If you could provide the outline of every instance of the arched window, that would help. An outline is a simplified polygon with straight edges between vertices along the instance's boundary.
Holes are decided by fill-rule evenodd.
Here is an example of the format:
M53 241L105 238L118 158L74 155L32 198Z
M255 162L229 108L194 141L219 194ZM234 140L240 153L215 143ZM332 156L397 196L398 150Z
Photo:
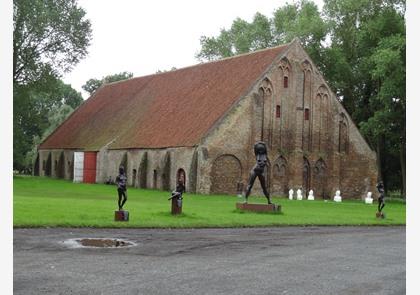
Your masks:
M169 191L170 189L170 180L171 162L171 157L169 152L167 152L164 159L164 162L162 174L162 186L163 190Z
M316 162L314 170L314 179L313 188L315 195L316 195L323 198L323 199L327 199L329 198L326 186L327 184L327 168L325 162L322 160L324 159L320 159Z
M155 170L157 169L153 170L153 188L156 189L157 187L157 170Z
M127 168L127 153L126 151L123 155L122 159L121 159L119 167L121 167L121 165L124 169L125 173L128 173Z
M49 153L48 156L46 163L45 174L47 176L51 176L51 167L52 169L51 165L52 167L51 153Z
M313 124L312 133L313 139L312 141L314 150L323 151L327 150L329 146L328 120L329 108L329 96L327 87L324 85L322 85L318 88L316 97L313 103L312 118Z
M311 170L310 167L309 161L304 157L303 160L303 182L303 192L305 196L307 195L310 189Z
M282 156L279 156L274 163L273 171L272 176L273 174L272 181L272 193L279 196L283 195L287 195L288 187L288 178L287 163L286 159Z
M136 185L137 174L137 170L135 169L133 169L132 172L132 186L135 187Z
M74 155L73 153L70 157L70 159L68 161L68 171L69 179L73 180L74 176Z
M177 176L176 180L178 184L178 181L182 181L185 188L186 186L186 174L184 170L185 169L180 168L180 170L179 168L177 172Z
M283 87L288 89L289 83L290 72L291 66L287 58L283 58L280 63L279 67L282 71L283 75Z
M281 117L281 109L280 105L277 105L276 108L276 117L279 118Z
M138 172L138 186L141 188L147 188L147 183L148 165L148 155L146 151L142 156L139 167Z
M241 182L242 176L242 165L240 161L236 156L228 154L224 154L217 157L214 161L212 165L210 174L211 180L211 185L210 192L218 194L236 194L237 190L237 186L238 182Z
M305 108L304 116L305 120L309 120L310 112L309 108Z
M56 159L56 176L59 178L65 178L65 159L64 152L62 152L61 151L58 162Z
M338 151L341 153L348 153L349 145L348 122L347 117L342 113L340 114L339 129L339 138Z
M271 81L266 77L262 82L259 91L259 95L262 99L261 100L261 104L257 105L254 111L254 121L256 132L256 136L255 141L260 140L265 142L269 147L271 144L272 137L273 111L272 103L273 99L273 89Z
M288 76L284 76L283 80L283 84L284 88L288 88Z

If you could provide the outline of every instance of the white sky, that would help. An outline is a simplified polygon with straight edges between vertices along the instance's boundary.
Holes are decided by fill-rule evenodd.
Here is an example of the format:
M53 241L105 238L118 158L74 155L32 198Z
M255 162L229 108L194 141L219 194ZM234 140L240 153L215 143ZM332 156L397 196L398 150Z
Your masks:
M287 0L223 0L203 1L179 0L175 1L163 0L138 1L132 0L107 1L93 0L78 0L79 5L87 12L87 18L91 21L93 38L90 46L88 56L84 59L69 73L64 76L63 80L77 90L87 99L88 95L81 87L90 78L101 78L107 75L127 71L131 72L136 76L142 76L154 73L159 70L168 70L173 67L180 68L199 63L195 56L200 50L200 36L217 36L222 28L229 28L235 18L239 17L250 22L257 11L271 18L275 10L285 4ZM323 0L316 0L315 2L321 9Z

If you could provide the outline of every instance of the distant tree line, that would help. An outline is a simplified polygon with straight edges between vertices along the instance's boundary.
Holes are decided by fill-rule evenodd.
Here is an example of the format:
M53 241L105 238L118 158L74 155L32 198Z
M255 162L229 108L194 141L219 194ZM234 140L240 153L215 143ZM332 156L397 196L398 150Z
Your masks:
M82 89L89 93L91 95L99 88L103 85L106 84L122 80L128 79L133 77L133 73L124 71L124 72L119 73L105 76L100 79L93 78L88 80L82 87Z

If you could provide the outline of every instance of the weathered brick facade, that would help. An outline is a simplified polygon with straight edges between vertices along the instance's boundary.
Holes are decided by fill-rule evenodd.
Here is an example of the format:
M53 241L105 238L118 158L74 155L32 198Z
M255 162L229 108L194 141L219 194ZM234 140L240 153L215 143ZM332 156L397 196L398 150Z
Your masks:
M340 189L343 198L365 198L367 191L373 191L377 180L376 155L368 146L349 116L299 43L295 40L273 60L271 64L248 88L245 94L237 98L235 103L225 111L195 145L164 148L143 148L113 149L106 145L99 149L97 155L97 182L103 183L111 176L114 180L120 164L127 168L129 184L135 187L143 187L170 190L174 189L178 173L185 172L187 191L202 193L221 193L236 194L238 183L247 184L249 172L255 163L253 145L259 139L267 143L270 166L266 172L271 195L286 195L290 188L296 189L302 187L306 194L312 188L316 198L332 198L336 190ZM40 148L39 153L39 174L72 179L72 154L76 149L54 149ZM257 180L252 191L257 195L263 195Z

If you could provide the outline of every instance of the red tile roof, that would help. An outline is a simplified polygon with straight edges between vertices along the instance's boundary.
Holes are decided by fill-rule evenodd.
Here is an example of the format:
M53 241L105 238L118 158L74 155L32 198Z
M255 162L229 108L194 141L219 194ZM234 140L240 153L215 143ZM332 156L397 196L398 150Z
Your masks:
M217 61L205 63L173 71L126 80L105 85L99 89L87 100L40 145L39 149L79 149L95 151L108 144L110 149L135 148L157 148L187 146L196 146L210 129L242 95L246 94L254 83L272 63L276 57L283 53L289 45L284 45Z

